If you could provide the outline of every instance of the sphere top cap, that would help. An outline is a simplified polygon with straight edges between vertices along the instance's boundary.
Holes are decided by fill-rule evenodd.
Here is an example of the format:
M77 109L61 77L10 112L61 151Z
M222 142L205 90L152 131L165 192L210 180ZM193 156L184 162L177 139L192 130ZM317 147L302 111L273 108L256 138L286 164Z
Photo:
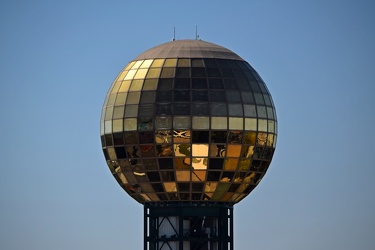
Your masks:
M154 47L146 51L138 56L134 60L150 59L161 58L214 58L234 60L239 60L243 61L243 59L239 56L230 50L221 46L212 43L199 40L177 40L165 43Z

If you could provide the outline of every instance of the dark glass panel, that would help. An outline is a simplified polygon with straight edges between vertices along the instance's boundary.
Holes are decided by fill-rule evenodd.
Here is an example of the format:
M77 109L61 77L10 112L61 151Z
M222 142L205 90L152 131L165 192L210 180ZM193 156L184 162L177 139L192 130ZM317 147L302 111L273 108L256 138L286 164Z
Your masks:
M175 79L175 89L190 89L190 79L188 78L179 78Z
M173 159L171 158L159 158L158 160L160 170L161 169L173 169Z
M192 68L193 67L204 67L203 59L191 59Z
M215 59L204 59L205 66L208 68L217 68L218 66Z
M140 148L142 155L142 157L155 157L155 147L152 145L141 145Z
M141 118L145 118L152 119L152 118L154 114L154 105L152 104L148 104L150 105L139 105L138 113L138 117Z
M238 89L237 83L235 79L224 79L224 84L226 89Z
M251 91L241 91L242 98L242 102L245 104L254 104L255 102L253 94Z
M124 145L123 133L121 132L119 133L114 133L113 136L114 145Z
M106 146L113 146L112 135L110 134L106 134L105 136Z
M164 192L164 189L161 183L153 183L151 184L155 192ZM166 197L165 198L166 200Z
M192 68L191 73L192 77L206 77L206 75L205 68Z
M162 180L166 182L175 181L175 178L174 171L160 171L160 173Z
M203 191L204 183L192 183L192 192L201 192Z
M250 84L249 84L248 80L244 79L237 79L237 84L239 89L242 90L251 90Z
M261 105L265 105L264 98L263 100L263 95L260 93L254 93L255 100L256 104Z
M227 131L211 131L211 143L226 143L227 139Z
M177 186L178 184L178 188L179 192L189 192L190 190L190 183L178 183Z
M227 114L227 107L225 103L211 103L210 105L211 109L210 112L211 110L211 115L214 116L226 116Z
M151 172L146 172L147 175L151 183L152 182L160 182L160 178L159 173L158 171L149 171Z
M192 81L192 89L207 89L207 82L206 78L193 78Z
M209 141L209 131L193 131L192 138L192 142L195 143L208 143Z
M190 115L190 103L177 103L173 104L174 108L174 115Z
M243 72L248 80L251 81L256 81L256 79L252 73L250 72L252 71L246 70L244 71Z
M229 180L227 181L231 181L233 177L235 172L229 171L224 171L221 177L221 179L222 179L228 178Z
M240 67L237 62L236 60L227 60L227 62L230 68L235 69L241 68Z
M177 68L176 71L176 78L189 78L190 76L190 68Z
M228 190L228 192L235 192L238 188L240 185L241 184L237 184L233 183Z
M138 133L135 131L128 131L130 132L125 132L124 135L125 144L138 144Z
M109 160L109 156L106 148L102 150L104 151L103 152L106 160Z
M226 90L226 94L227 102L230 103L241 103L241 96L239 91L237 90L228 90L227 92Z
M207 180L208 181L219 181L221 173L221 171L208 171Z
M210 101L213 102L225 102L226 100L226 96L224 91L210 91Z
M229 78L233 78L234 76L234 75L231 69L227 68L221 68L221 72L223 77Z
M125 153L125 148L123 147L115 147L115 151L117 156L117 159L120 159L127 158L126 151Z
M213 79L209 79L209 85L210 89L224 89L224 85L223 84L222 79L218 78L219 79L214 78Z
M180 59L178 59L178 61L177 66L180 67L189 67L190 65L190 59L184 58Z
M105 137L103 134L101 137L101 143L104 148L106 144L105 141Z
M172 91L158 91L156 97L156 102L170 102L172 101L172 97L173 93Z
M172 78L174 77L175 69L176 68L164 67L162 70L160 78ZM160 85L160 82L159 83Z
M202 193L192 193L192 200L201 200Z
M140 144L145 144L154 143L154 133L151 131L147 132L139 132L139 138Z
M193 101L200 101L207 102L208 100L208 91L193 91L193 97Z
M216 61L220 68L227 68L229 67L228 63L226 59L220 59L216 60Z
M190 91L188 90L183 91L177 90L175 90L174 93L174 101L177 102L190 101Z
M238 116L243 117L243 113L242 104L228 104L229 117L230 116Z
M207 72L208 77L221 77L221 73L220 73L219 69L215 68L209 68L208 67Z
M253 92L261 92L261 91L257 82L253 81L250 81L250 85Z
M209 161L209 169L216 169L220 170L224 168L223 167L224 159L222 158L210 158Z
M209 115L209 107L207 103L193 103L193 107L192 114L195 115L200 116L204 116Z
M171 104L157 104L156 107L156 115L171 115L172 113L171 106L172 108Z
M154 91L143 91L141 94L140 104L141 103L153 103L155 102L155 98L156 92Z
M158 168L157 169L157 164L155 159L143 159L142 162L145 169L146 170L157 170Z
M244 79L245 77L245 76L242 71L243 70L238 69L234 69L233 72L233 73L235 77L235 78L240 79Z
M156 89L161 90L169 90L173 89L173 79L160 79L158 84L158 88Z
M157 195L161 201L167 201L168 200L168 196L166 194L162 193L163 194L157 194Z

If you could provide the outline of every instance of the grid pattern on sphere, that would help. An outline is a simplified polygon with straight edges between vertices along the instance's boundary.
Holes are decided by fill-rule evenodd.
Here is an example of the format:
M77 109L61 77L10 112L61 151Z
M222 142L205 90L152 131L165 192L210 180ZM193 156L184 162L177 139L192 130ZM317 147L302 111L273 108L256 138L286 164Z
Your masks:
M277 126L275 109L270 95L263 81L252 67L244 60L236 60L205 58L161 58L132 61L123 69L113 83L107 95L103 108L101 120L101 137L104 154L108 165L116 179L129 195L140 202L157 201L198 201L209 200L221 202L238 202L251 192L264 175L271 161L276 144Z

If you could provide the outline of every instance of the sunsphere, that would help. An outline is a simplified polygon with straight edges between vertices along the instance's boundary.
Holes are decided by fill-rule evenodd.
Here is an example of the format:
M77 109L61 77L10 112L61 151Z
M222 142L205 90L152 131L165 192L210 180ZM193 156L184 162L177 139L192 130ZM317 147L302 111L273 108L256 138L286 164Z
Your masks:
M132 197L140 203L157 202L216 202L237 203L249 194L257 185L266 173L272 159L276 145L277 123L275 108L270 94L264 82L256 71L243 59L231 51L215 44L199 40L176 40L152 48L141 54L128 64L119 74L110 88L103 106L101 121L101 142L106 161L113 175L122 188Z

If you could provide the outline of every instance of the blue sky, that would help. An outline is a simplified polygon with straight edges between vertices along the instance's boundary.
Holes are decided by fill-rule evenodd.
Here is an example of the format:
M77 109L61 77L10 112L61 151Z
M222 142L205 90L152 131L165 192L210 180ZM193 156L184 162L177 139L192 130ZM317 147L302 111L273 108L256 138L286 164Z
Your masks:
M277 1L156 1L40 1L2 0L0 4L0 174L0 248L9 250L20 249L40 250L91 249L143 249L143 207L130 198L118 185L107 168L101 150L99 127L101 109L107 90L119 71L130 61L146 49L171 40L176 26L176 39L194 39L197 24L201 39L227 47L249 62L261 75L272 94L278 114L279 130L278 144L271 167L258 187L245 199L235 206L235 249L341 249L375 250L375 200L374 133L375 115L375 1L346 1L331 0L299 1L295 0Z

